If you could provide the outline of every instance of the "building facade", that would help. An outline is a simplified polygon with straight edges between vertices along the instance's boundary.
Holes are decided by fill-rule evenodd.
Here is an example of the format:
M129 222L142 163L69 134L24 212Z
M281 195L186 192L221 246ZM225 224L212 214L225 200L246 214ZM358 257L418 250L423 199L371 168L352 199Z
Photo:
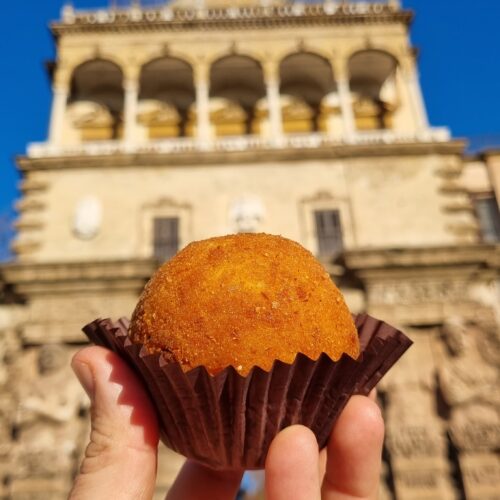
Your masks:
M300 3L250 0L179 0L152 6L130 5L83 12L65 6L60 20L50 25L57 44L57 59L51 67L53 100L48 141L29 145L25 155L17 159L22 178L14 262L0 266L0 499L65 498L88 434L87 402L67 366L70 355L86 343L80 327L97 317L130 316L141 289L157 265L191 241L233 232L264 232L280 234L300 242L320 258L343 291L353 312L366 311L403 328L416 343L380 385L380 401L388 424L381 498L402 500L441 499L499 499L500 484L500 307L500 213L500 151L488 151L472 158L465 154L465 141L452 139L447 129L429 125L419 82L416 52L408 39L412 15L396 1ZM160 499L183 460L162 447L158 485Z

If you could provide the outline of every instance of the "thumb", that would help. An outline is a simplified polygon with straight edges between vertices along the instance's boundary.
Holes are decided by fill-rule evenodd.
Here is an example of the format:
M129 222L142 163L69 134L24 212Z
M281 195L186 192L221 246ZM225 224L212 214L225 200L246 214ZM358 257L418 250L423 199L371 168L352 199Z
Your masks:
M70 495L69 499L91 499L96 500L113 498L128 499L151 499L154 492L156 472L158 436L158 425L154 409L141 384L131 369L118 355L101 347L89 347L77 352L72 361L72 368L91 400L91 430L90 441L86 449L84 459Z

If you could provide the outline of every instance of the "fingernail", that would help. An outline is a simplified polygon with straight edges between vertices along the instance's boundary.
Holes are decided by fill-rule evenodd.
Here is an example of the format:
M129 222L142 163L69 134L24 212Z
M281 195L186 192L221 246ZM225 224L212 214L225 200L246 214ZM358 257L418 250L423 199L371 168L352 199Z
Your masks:
M95 385L94 378L92 371L89 365L86 363L78 361L74 361L72 364L72 368L79 381L89 397L92 400L94 396L94 389Z

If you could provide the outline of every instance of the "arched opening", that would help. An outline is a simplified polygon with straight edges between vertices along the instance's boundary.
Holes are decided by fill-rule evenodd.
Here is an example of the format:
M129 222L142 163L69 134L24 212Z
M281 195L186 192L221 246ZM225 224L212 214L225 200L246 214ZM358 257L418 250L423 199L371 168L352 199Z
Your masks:
M247 56L231 55L218 60L211 66L210 75L210 121L215 136L244 135L258 132L258 124L256 124L256 104L265 94L265 89L262 68L257 61Z
M325 130L329 114L340 113L340 107L325 98L330 95L336 93L336 85L330 63L322 57L316 54L305 52L300 52L288 56L280 63L280 87L283 130L287 133L305 133L320 130Z
M353 108L357 130L364 130L390 129L393 125L393 117L398 105L398 98L396 84L396 76L397 62L394 57L382 51L366 50L353 55L349 62L350 86L353 97Z
M124 97L122 81L123 77L121 69L115 63L102 59L96 59L82 64L74 70L71 82L71 90L68 102L67 115L69 119L69 124L81 141L92 141L116 139L122 137L122 121L124 101Z
M140 89L138 111L138 121L145 131L145 135L151 139L167 138L188 135L188 112L195 99L192 67L183 60L171 57L164 57L150 62L143 66L140 77Z

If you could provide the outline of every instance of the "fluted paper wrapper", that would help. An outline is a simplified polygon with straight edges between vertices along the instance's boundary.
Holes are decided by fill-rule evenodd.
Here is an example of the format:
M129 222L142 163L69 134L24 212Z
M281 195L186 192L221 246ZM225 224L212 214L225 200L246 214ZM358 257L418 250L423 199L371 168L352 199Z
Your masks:
M324 353L315 361L299 353L292 364L276 361L268 372L255 366L247 376L242 376L231 366L212 377L203 366L184 373L179 364L165 361L160 353L150 353L146 347L131 342L128 336L129 321L124 319L114 322L109 319L99 319L82 328L89 339L96 344L107 347L126 359L141 377L151 396L158 414L163 442L175 451L215 469L263 469L270 442L280 430L290 425L301 424L310 428L316 435L320 448L325 446L335 421L351 396L355 394L367 395L412 343L402 332L385 323L367 315L360 315L355 318L361 345L361 355L357 361L344 354L336 363Z

